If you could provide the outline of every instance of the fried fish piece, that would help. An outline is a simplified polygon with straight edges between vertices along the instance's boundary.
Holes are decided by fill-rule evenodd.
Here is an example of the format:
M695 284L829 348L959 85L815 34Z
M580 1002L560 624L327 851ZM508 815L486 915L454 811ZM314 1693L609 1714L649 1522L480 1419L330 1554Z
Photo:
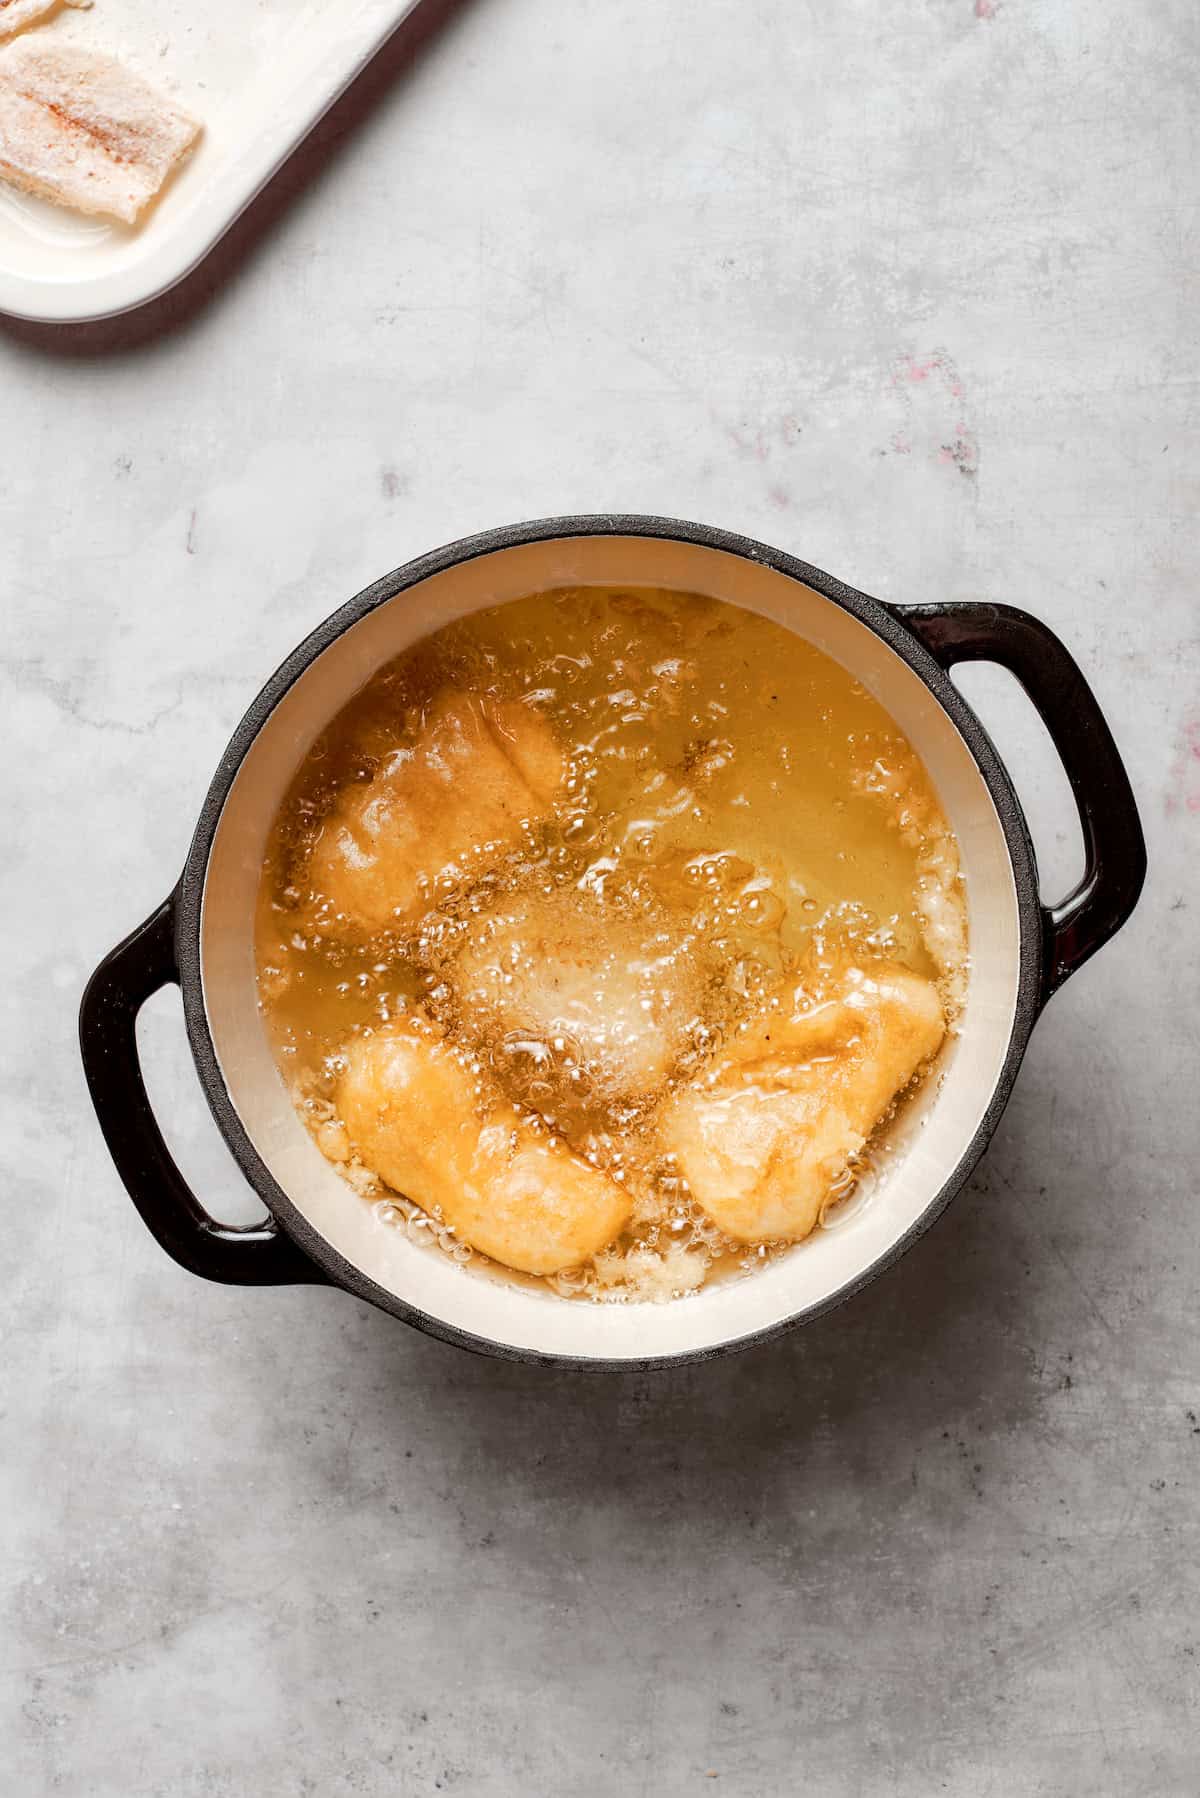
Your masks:
M614 1239L629 1217L630 1200L618 1185L557 1141L540 1135L495 1093L482 1092L460 1056L426 1023L413 1017L350 1042L334 1101L358 1157L390 1186L430 1211L436 1206L461 1239L507 1267L544 1275L579 1265Z
M539 1057L561 1079L613 1099L645 1095L663 1083L690 1042L690 1029L700 1018L707 969L686 921L657 903L625 908L590 891L571 889L545 893L539 890L509 896L477 920L447 977L457 996L460 1017L470 1033Z
M865 970L852 967L814 1003L802 985L785 984L765 1012L731 1042L703 1077L670 1100L661 1120L661 1137L703 1210L729 1235L745 1242L804 1238L814 1227L833 1184L912 1075L934 1055L946 1032L941 1003L933 982L890 963Z
M307 879L317 899L319 928L334 935L359 934L412 923L426 910L425 883L444 875L483 871L549 813L564 772L564 757L550 727L540 713L520 701L499 702L452 689L434 703L415 741L396 748L368 784L345 788L313 848Z
M114 59L68 44L31 40L20 40L0 56L0 177L32 194L85 213L108 214L132 224L197 138L202 128L196 120Z

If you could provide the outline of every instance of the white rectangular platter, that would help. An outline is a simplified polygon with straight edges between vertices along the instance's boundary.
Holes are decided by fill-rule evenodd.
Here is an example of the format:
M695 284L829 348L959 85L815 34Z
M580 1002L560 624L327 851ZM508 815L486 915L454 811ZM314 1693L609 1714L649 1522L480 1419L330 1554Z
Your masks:
M129 310L168 290L202 259L296 146L420 0L206 0L199 6L179 0L97 0L89 11L63 9L32 35L67 40L116 56L167 92L204 123L204 135L194 153L137 227L85 217L25 196L0 181L0 312L47 322L88 321Z

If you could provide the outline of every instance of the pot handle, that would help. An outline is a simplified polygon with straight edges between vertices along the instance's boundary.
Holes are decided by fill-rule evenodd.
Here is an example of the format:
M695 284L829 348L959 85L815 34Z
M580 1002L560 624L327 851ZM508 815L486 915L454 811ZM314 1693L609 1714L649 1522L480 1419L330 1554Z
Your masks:
M1085 869L1078 886L1055 907L1042 907L1044 926L1043 998L1047 998L1121 927L1137 904L1146 872L1145 844L1134 795L1118 750L1095 697L1073 657L1047 625L1021 609L993 603L960 602L947 605L894 606L892 610L946 671L963 660L996 661L1020 682L1044 722L1068 776L1074 794L1085 846Z
M81 1003L79 1029L84 1070L103 1136L125 1187L151 1233L174 1260L195 1274L226 1284L277 1284L325 1282L325 1275L268 1217L262 1224L235 1226L218 1223L200 1205L173 1161L152 1112L141 1071L136 1038L136 1020L141 1007L154 992L180 977L175 950L175 903L174 894L103 960L89 981Z

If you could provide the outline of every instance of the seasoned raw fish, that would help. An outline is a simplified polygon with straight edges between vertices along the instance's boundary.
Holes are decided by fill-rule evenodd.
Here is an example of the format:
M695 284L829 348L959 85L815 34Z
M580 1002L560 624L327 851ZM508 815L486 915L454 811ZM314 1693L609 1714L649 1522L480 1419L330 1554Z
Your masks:
M667 1106L660 1125L664 1149L674 1154L696 1200L721 1229L743 1242L803 1238L813 1229L831 1187L911 1076L940 1046L946 1026L935 985L897 965L850 969L829 994L810 1004L802 986L784 986L766 1012L737 1037L700 1080L680 1092Z
M4 0L0 0L0 43L58 9L60 0ZM90 9L93 0L61 0L67 6L83 10Z
M0 43L57 8L60 0L0 0Z
M542 715L522 702L496 702L453 690L432 707L416 741L396 749L370 783L345 788L312 851L309 886L326 901L318 920L322 931L345 935L403 926L417 919L433 900L427 883L447 874L482 872L548 813L563 775L563 754Z
M477 921L448 977L457 994L461 1015L474 1034L522 1043L562 1074L610 1097L650 1093L664 1081L689 1042L689 1029L701 1016L706 968L685 923L659 905L624 911L590 893L571 890L547 894L537 891L508 898Z
M43 42L37 37L19 41L0 55L0 177L33 194L84 213L109 214L132 224L198 137L201 125L142 79L111 58L64 43ZM4 31L5 12L0 11L0 34Z
M463 1240L504 1265L533 1274L548 1274L578 1265L609 1243L627 1222L631 1202L618 1185L556 1141L540 1135L507 1104L490 1094L477 1098L475 1079L457 1054L425 1023L407 1019L350 1042L335 1101L354 1150L388 1185L431 1211L435 1206Z

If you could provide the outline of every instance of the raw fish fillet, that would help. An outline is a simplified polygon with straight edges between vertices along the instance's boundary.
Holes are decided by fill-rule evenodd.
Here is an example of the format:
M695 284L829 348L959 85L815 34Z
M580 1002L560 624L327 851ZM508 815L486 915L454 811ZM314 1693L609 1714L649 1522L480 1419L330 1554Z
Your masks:
M132 224L200 134L198 122L115 60L74 46L24 38L0 54L0 176L27 192L87 214L109 214Z
M58 9L60 0L0 0L0 43ZM90 9L92 0L62 0L64 4L84 10Z

